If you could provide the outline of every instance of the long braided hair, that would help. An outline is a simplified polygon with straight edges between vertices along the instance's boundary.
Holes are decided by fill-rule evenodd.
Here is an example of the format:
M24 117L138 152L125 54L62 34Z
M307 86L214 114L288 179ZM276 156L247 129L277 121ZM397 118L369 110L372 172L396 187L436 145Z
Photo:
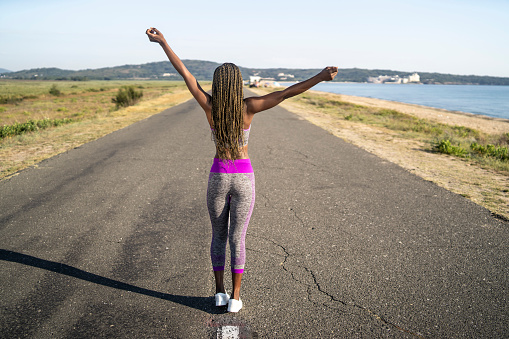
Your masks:
M213 78L212 89L212 115L214 134L216 142L218 157L222 159L236 159L240 158L240 150L243 145L243 112L244 108L243 93L243 82L241 73L238 67L232 63L226 63L216 68Z

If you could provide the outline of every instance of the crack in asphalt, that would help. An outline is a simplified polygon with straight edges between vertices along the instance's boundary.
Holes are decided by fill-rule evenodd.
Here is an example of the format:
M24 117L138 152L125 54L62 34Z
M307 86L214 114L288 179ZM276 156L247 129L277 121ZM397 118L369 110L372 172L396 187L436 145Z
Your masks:
M290 149L288 150L296 153L304 157L300 159L301 162L312 166L315 168L314 171L320 171L318 172L329 174L333 176L333 177L337 176L337 171L332 171L324 167L323 164L318 165L315 161L310 160L310 156L297 149Z
M315 305L319 306L320 305L330 309L336 309L326 304L326 303L331 301L339 303L346 307L352 307L365 312L382 323L419 338L423 338L423 336L419 334L406 329L384 318L368 308L358 304L344 301L329 293L321 287L314 272L306 266L296 265L296 266L305 270L311 277L313 281L313 285L302 281L297 278L292 270L286 265L290 265L288 260L291 255L287 249L282 245L268 238L258 235L248 234L253 237L263 239L270 242L284 251L284 260L280 265L285 272L289 273L292 279L300 284L307 285L308 300ZM311 296L314 289L329 298L329 301L325 302L316 302L312 300ZM261 251L256 251L259 252L266 253Z
M309 159L309 155L308 155L297 149L289 149L292 151L297 153L301 155L306 159ZM315 166L317 166L316 163Z
M304 226L305 228L306 224L297 214L296 210L292 209L294 208L289 208L289 210L293 212L295 217L299 220L303 227Z

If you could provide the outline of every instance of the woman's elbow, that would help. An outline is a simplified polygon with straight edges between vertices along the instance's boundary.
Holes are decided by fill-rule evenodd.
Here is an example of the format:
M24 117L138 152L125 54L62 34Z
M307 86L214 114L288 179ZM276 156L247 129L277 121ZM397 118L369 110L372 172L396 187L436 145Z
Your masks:
M278 98L279 102L281 102L287 99L292 97L293 96L291 92L286 89L284 90L279 92Z

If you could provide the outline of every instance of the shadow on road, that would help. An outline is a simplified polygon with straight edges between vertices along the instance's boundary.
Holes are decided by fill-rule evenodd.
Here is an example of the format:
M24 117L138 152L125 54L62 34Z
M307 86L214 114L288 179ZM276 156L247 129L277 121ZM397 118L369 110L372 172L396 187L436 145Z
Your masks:
M15 262L26 265L39 268L80 279L100 285L140 294L173 302L212 314L221 314L226 313L226 309L220 308L213 306L214 302L213 297L201 297L174 295L151 290L139 287L101 276L64 264L46 260L24 254L2 249L0 249L0 260Z

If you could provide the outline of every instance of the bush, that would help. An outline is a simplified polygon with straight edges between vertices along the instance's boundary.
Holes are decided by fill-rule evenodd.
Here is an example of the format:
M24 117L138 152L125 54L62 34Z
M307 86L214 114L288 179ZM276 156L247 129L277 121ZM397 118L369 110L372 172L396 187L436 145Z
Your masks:
M112 98L112 102L116 104L117 109L121 107L127 107L136 104L143 95L143 91L137 91L134 86L123 86L125 87L119 88L118 92L115 98Z
M496 146L492 144L489 144L484 146L474 142L470 146L473 152L474 152L479 155L492 157L504 161L509 160L509 152L507 147L501 146Z
M61 91L59 90L55 84L52 84L54 85L50 88L49 93L54 96L58 96L62 95Z
M443 139L434 145L434 149L439 152L441 153L453 155L461 157L465 157L467 155L467 151L463 148L459 146L452 145L449 139Z

